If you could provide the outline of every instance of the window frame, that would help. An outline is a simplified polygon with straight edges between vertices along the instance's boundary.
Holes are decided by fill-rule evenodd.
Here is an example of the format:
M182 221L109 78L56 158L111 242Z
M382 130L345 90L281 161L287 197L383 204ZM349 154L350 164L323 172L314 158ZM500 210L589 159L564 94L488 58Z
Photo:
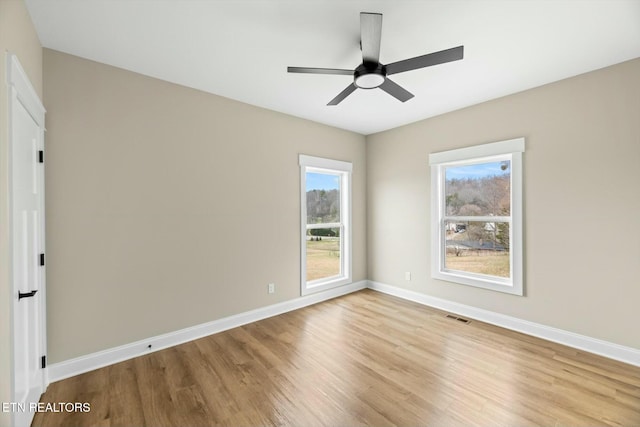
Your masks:
M523 242L522 175L522 154L525 150L525 138L517 138L508 140L430 154L429 159L431 170L431 276L435 279L487 289L521 296L524 295L523 272ZM446 215L445 184L445 171L447 166L462 166L508 159L511 163L511 195L510 216L499 217L501 222L509 222L509 237L510 277L506 278L445 268L446 246L446 237L445 222L453 217ZM460 220L485 222L488 216L456 216Z
M302 296L330 289L347 284L352 283L352 246L351 227L352 217L351 213L352 185L352 163L348 162L300 154L299 159L300 173L301 239L301 292ZM340 221L336 223L307 224L306 195L306 176L307 172L336 175L340 177ZM307 230L320 228L340 228L340 274L311 281L306 281L307 269L306 249L307 243Z

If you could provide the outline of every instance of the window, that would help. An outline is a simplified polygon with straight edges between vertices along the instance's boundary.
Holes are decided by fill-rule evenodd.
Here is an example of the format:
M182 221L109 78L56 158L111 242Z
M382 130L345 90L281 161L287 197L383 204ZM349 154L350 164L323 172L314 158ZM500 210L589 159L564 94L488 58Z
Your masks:
M315 157L300 155L299 160L301 171L301 293L304 295L339 286L351 282L351 163Z
M432 242L432 278L519 295L523 295L522 264L522 155L525 146L524 138L510 140L444 152L430 154L429 161L431 166Z

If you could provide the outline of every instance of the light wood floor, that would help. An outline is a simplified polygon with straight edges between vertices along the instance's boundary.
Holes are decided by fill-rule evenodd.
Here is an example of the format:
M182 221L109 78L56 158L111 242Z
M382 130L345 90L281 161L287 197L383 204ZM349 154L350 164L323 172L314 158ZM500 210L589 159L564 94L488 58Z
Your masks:
M363 291L154 353L51 384L42 402L91 402L90 413L37 413L33 426L245 426L268 425L309 426L354 426L359 425L446 426L611 425L640 426L640 369L631 366L475 321L468 324L446 317L446 313L369 290Z

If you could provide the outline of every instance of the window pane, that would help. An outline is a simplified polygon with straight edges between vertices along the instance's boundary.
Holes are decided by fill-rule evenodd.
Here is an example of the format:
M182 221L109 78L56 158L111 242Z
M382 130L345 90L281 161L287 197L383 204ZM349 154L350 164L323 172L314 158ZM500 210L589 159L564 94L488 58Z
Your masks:
M510 160L492 162L461 166L451 166L445 168L445 201L446 205L445 216L484 216L488 215L505 216L510 216L510 193L511 169Z
M323 228L307 230L306 253L306 278L307 282L319 279L340 275L341 271L340 253L341 243L340 229L336 228Z
M306 172L306 198L307 224L330 223L335 223L340 222L340 175L324 173Z
M509 278L510 274L509 237L509 223L503 222L478 222L456 221L445 221L446 248L445 253L445 269Z

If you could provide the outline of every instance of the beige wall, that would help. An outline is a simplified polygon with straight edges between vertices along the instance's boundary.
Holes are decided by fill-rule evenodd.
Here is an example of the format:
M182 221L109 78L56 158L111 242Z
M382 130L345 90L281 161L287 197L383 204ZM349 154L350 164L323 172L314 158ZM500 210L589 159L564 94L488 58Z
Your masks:
M53 363L297 297L299 293L299 191L297 153L354 161L354 281L366 278L640 349L640 339L631 327L640 291L634 283L640 272L640 219L635 213L640 210L640 123L640 60L636 60L385 132L365 137L164 82L46 49L44 58L47 117L47 219L49 360ZM429 153L520 136L526 137L525 170L525 298L432 280L429 274ZM276 282L277 294L266 294L268 282ZM404 271L412 271L412 282L404 281Z
M11 376L11 355L10 318L12 297L9 279L9 262L8 253L9 249L7 237L9 233L8 222L8 140L7 111L8 95L6 83L6 52L16 54L38 94L42 98L42 48L26 8L22 0L0 0L0 158L0 402L7 402L11 400L10 380ZM8 425L10 421L10 414L0 412L0 425Z
M376 281L640 349L637 314L640 295L640 119L640 59L631 61L367 137L368 279ZM430 278L429 226L430 181L428 153L520 137L526 137L526 151L524 155L525 269L525 298L436 280ZM412 281L404 281L405 271L412 271Z
M366 279L365 140L363 136L248 105L46 49L44 59L47 118L47 256L49 356L53 363L298 297L300 293L300 205L298 153L303 153L353 162L353 197L354 281ZM267 294L267 283L276 283L276 294Z

